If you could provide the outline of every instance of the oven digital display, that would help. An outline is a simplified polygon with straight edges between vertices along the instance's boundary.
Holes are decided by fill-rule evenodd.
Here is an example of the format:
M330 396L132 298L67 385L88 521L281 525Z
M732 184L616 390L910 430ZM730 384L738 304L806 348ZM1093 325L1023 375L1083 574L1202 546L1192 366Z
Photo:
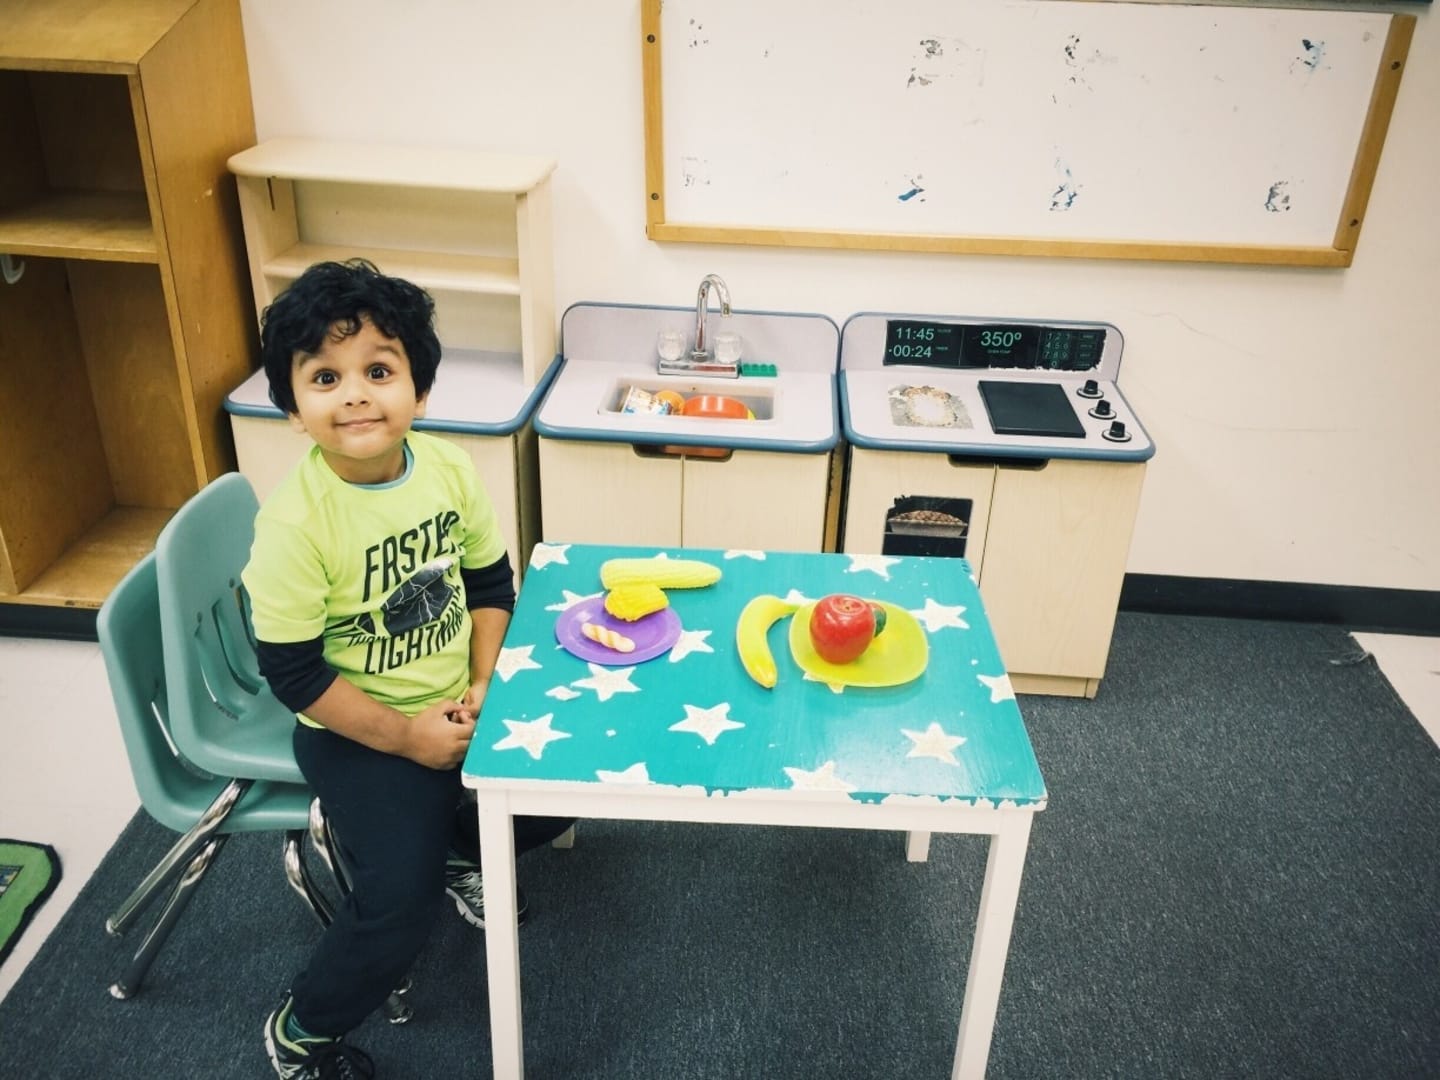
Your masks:
M990 369L994 368L1084 371L1098 367L1104 348L1106 330L1056 327L1034 324L964 324L914 320L887 320L883 364L888 365L914 365L963 369Z

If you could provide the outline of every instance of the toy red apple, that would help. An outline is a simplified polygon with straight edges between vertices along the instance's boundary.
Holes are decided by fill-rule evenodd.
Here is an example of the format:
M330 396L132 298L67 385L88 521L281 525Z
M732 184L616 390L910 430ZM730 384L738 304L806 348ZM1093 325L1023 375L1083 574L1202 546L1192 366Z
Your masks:
M817 654L829 664L847 664L857 659L871 643L877 631L875 610L869 602L850 594L830 594L817 601L811 614L809 626L810 638Z

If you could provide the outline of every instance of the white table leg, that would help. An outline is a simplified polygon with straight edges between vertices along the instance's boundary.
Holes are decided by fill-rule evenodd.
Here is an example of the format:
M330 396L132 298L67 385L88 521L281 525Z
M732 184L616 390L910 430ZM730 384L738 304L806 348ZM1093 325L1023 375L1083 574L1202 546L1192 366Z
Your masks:
M1027 812L1017 812L1005 815L1000 830L991 838L960 1023L952 1080L980 1080L985 1073L1033 815Z
M523 1048L513 827L506 794L480 791L477 796L482 871L485 895L486 953L494 1076L498 1080L523 1080Z
M911 831L906 834L906 857L909 862L927 862L931 834L929 832Z

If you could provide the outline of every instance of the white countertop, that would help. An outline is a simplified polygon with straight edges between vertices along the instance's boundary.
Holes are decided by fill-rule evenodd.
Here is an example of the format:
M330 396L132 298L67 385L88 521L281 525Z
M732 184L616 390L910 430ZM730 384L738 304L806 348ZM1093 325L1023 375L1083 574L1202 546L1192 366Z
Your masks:
M519 354L447 347L444 352L428 402L426 417L415 422L416 430L443 431L480 435L503 435L512 433L527 421L559 366L554 362L535 386L525 386ZM233 415L280 419L284 414L269 400L266 376L262 369L255 372L225 398L225 409Z
M1155 454L1155 446L1117 385L1124 337L1110 324L1057 320L863 312L847 318L842 333L839 386L845 440L862 449L941 452L958 456L1146 460ZM891 320L951 323L1056 326L1105 331L1104 347L1095 366L1085 371L1010 367L955 367L886 363L886 326ZM1060 385L1084 431L1083 436L997 434L993 431L980 389L981 381ZM1124 424L1125 437L1121 440L1106 437L1115 421ZM1108 415L1096 416L1091 412L1102 397L1112 409ZM1079 393L1089 379L1096 383L1094 397Z
M931 368L895 366L881 369L846 370L841 373L840 381L846 440L865 449L928 450L960 455L987 456L1104 458L1143 460L1154 455L1154 445L1115 383L1097 380L1098 395L1109 403L1114 414L1102 418L1090 415L1098 400L1078 395L1086 377L1057 377L1052 373L1007 371L1003 369L960 372L942 371ZM1001 435L992 431L978 385L982 381L1054 382L1063 386L1085 431L1084 437ZM897 423L891 408L892 391L909 387L932 387L958 402L971 427ZM1115 420L1124 422L1129 439L1121 443L1103 436Z

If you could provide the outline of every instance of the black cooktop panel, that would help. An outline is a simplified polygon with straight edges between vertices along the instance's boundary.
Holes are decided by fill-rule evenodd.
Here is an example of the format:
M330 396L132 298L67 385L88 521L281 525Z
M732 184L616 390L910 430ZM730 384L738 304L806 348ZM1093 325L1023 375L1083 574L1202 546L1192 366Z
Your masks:
M980 380L978 385L992 429L995 434L1048 437L1084 438L1085 431L1063 386L1056 383Z

